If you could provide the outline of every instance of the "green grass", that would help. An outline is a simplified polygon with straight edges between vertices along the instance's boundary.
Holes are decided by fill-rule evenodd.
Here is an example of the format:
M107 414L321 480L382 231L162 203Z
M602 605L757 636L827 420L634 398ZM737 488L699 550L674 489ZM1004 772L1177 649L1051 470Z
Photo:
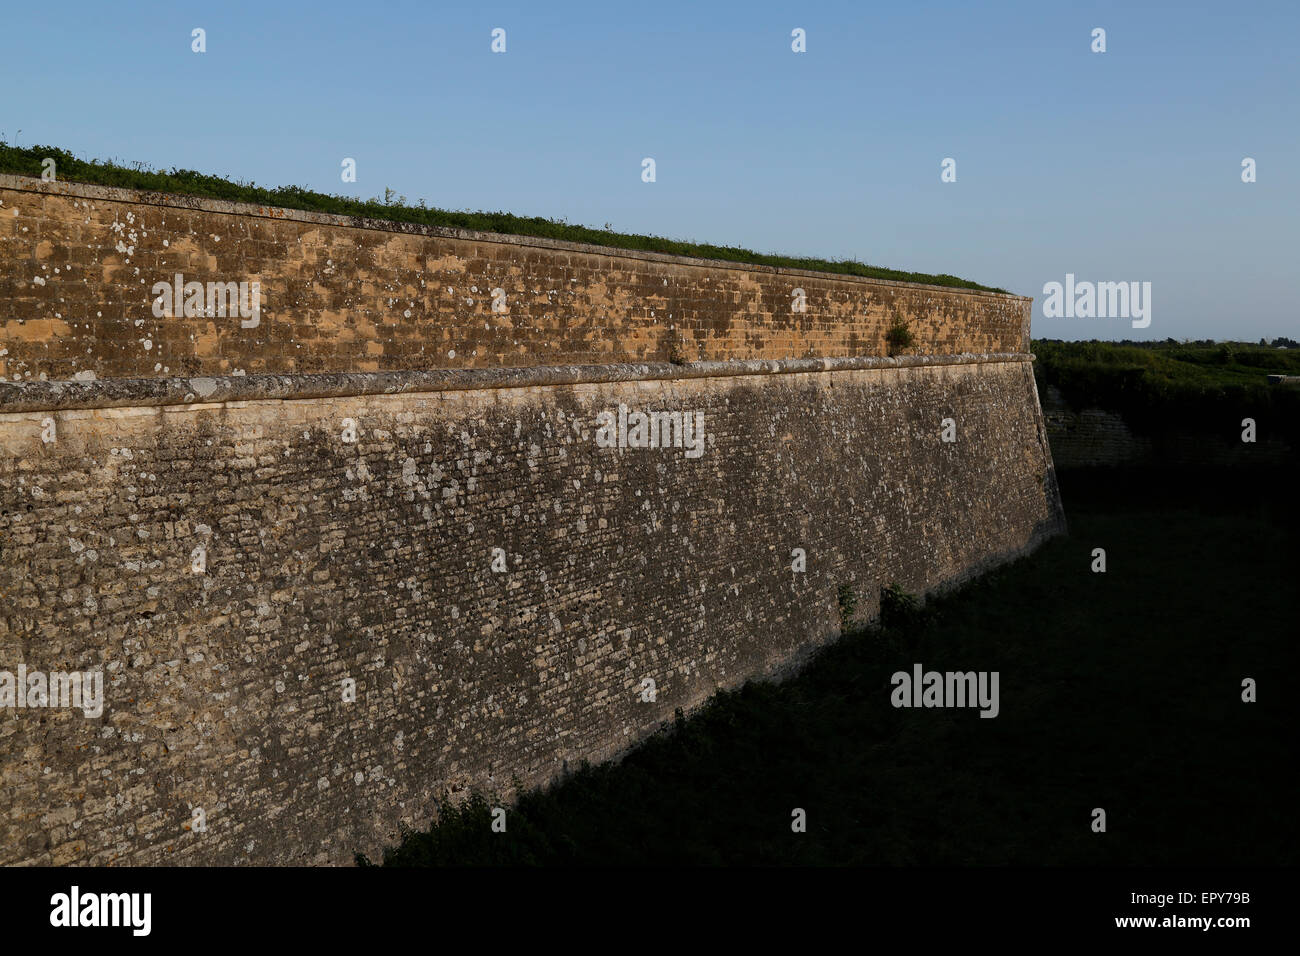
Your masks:
M1098 407L1121 413L1132 427L1147 434L1165 431L1176 417L1183 425L1202 425L1211 432L1231 431L1243 417L1254 417L1261 428L1300 444L1300 388L1268 383L1269 374L1300 375L1300 348L1284 349L1242 342L1159 343L1071 342L1036 340L1031 344L1040 389L1049 384L1057 387L1074 407Z
M1067 342L1040 339L1032 341L1031 349L1037 357L1036 367L1047 380L1065 388L1091 389L1104 401L1107 392L1141 391L1147 399L1165 397L1178 400L1195 395L1223 396L1237 392L1245 394L1275 390L1266 380L1268 374L1300 375L1300 348L1280 349L1270 346L1239 342L1195 343L1165 343Z
M1063 476L1072 534L886 627L857 633L828 648L794 679L783 684L755 683L717 697L697 714L666 728L618 763L584 768L549 790L528 792L509 813L507 834L491 833L488 801L478 797L385 855L387 865L504 864L1214 864L1298 862L1293 775L1297 662L1294 474L1234 489L1218 475L1180 491L1166 474L1128 472L1102 479ZM937 670L999 670L1001 716L981 720L973 710L898 710L889 705L890 675L916 662ZM1240 680L1249 675L1259 681L1259 703L1240 701ZM1089 827L1093 807L1107 809L1108 833L1095 835ZM1107 548L1108 573L1089 571L1093 547ZM807 811L808 833L791 833L791 809Z
M126 164L113 160L85 160L59 148L47 146L17 147L0 140L0 172L34 177L41 175L43 158L54 158L58 180L195 196L349 216L543 238L733 262L791 268L976 290L1006 292L951 275L933 275L868 265L857 261L765 254L744 249L651 236L629 234L568 223L562 219L519 216L503 212L455 211L406 204L406 198L386 189L385 197L366 200L311 191L295 186L268 188L183 169L155 170L140 162Z

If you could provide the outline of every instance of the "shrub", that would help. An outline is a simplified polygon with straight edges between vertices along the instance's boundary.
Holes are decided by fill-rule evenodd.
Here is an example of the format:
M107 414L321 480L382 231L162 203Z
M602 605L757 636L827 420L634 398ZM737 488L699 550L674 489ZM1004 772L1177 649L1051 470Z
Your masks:
M915 341L914 335L906 322L900 318L894 320L886 335L886 342L889 356L895 356L914 346Z
M851 585L843 584L838 587L837 599L841 622L841 631L846 632L850 631L857 604L857 597Z
M906 629L916 623L920 618L920 604L919 599L896 584L891 584L881 590L880 613L880 624L885 629Z

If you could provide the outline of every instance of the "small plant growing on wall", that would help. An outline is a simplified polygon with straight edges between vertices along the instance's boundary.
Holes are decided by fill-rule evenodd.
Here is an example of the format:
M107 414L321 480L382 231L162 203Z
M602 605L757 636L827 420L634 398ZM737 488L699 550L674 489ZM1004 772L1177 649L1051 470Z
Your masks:
M837 598L841 622L841 632L845 633L850 630L857 605L857 598L851 585L847 584L841 584L838 589Z
M901 318L895 318L886 335L886 340L888 355L893 356L901 354L915 344L915 338L906 321Z
M881 590L880 601L880 621L882 626L886 628L906 629L916 623L920 615L920 600L894 582Z

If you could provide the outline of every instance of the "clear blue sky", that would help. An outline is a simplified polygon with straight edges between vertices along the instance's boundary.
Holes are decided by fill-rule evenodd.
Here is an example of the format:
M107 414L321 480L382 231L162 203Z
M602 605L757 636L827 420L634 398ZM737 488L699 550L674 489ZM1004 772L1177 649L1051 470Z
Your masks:
M0 135L21 145L53 144L78 153L368 197L386 188L446 208L498 209L623 230L958 275L1035 297L1034 335L1071 338L1300 338L1296 296L1300 178L1300 3L975 2L601 3L273 2L6 3L0 42ZM1043 285L1068 273L1082 280L1152 282L1152 324L1135 331L1126 319L1043 319ZM359 163L355 186L339 181L344 156ZM490 52L492 28L507 30L507 53ZM1107 30L1107 53L1090 52L1092 28ZM641 158L657 160L657 183L641 182ZM1241 183L1241 160L1256 159L1258 182ZM807 30L807 53L791 52L791 29ZM957 182L940 183L940 162L957 160ZM194 27L207 31L207 53L190 52Z

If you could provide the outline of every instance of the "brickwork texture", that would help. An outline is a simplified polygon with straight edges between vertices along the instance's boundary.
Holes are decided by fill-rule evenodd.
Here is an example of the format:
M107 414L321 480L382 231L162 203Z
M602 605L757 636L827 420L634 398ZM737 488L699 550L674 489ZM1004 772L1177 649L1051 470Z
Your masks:
M874 617L884 585L929 594L1033 548L1063 525L1027 344L1027 299L606 252L578 252L517 239L416 234L317 217L10 179L0 193L6 395L46 380L215 375L238 400L125 400L101 407L12 402L0 414L0 670L104 671L104 713L92 719L73 709L0 710L0 864L339 864L397 841L401 827L426 827L441 801L478 789L509 800L517 785L544 785L581 761L611 758L721 688L785 671L841 632L840 588L853 591L860 621ZM231 392L238 375L534 367L572 363L607 366L588 380L301 397ZM155 275L176 271L198 280L261 277L267 308L257 329L224 319L151 317L146 296ZM678 412L703 426L700 447L607 447L599 429L620 411ZM776 360L881 355L884 326L897 311L918 330L920 355L984 354L984 358L813 371ZM773 359L767 374L652 375L618 363L673 360L665 333L682 332L689 360ZM808 292L809 313L789 313L792 279ZM490 311L491 287L508 288L509 315Z

